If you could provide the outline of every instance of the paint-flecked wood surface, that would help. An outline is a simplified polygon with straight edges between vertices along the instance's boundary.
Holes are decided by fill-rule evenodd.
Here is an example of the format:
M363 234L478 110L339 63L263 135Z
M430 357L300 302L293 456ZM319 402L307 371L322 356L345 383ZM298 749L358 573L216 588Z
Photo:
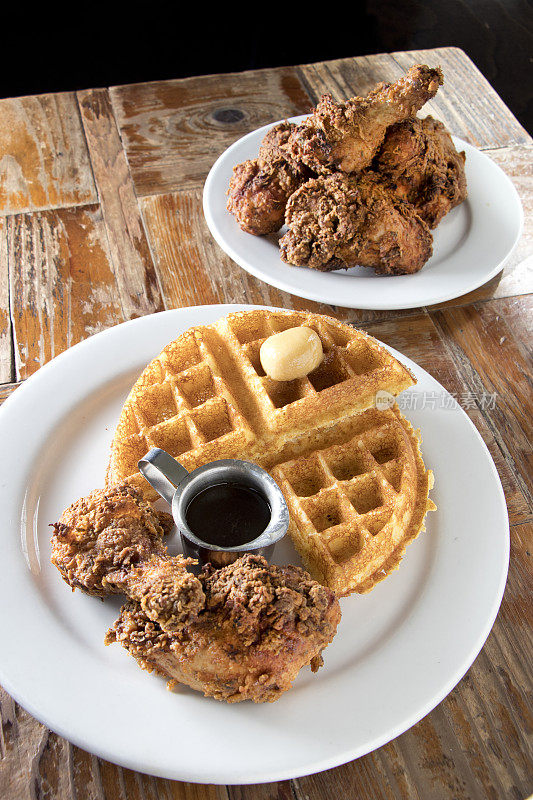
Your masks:
M417 361L455 395L485 440L501 476L511 523L511 563L505 596L493 630L473 666L446 699L417 725L379 750L336 769L291 781L253 786L209 786L156 779L99 760L46 729L0 689L0 797L5 800L213 800L471 800L479 798L523 800L533 792L531 673L533 501L531 355L533 304L533 142L462 50L446 49L364 57L230 75L218 75L0 101L0 403L49 359L78 341L122 321L167 308L207 303L244 302L315 310L357 324ZM325 90L340 99L364 93L378 81L394 79L416 62L442 65L446 82L426 110L443 120L450 130L485 151L513 180L524 204L525 228L518 246L499 276L470 294L431 308L377 312L320 305L279 291L246 274L221 251L209 233L202 214L202 186L208 171L220 153L239 137L261 125L308 111Z

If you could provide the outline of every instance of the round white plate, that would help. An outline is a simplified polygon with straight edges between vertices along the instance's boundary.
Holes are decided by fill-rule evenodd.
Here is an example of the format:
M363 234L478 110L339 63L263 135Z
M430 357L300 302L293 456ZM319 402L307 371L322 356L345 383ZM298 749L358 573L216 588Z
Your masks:
M408 359L396 353L419 380L403 413L422 431L425 462L435 471L436 485L432 495L439 508L428 516L428 529L409 548L400 568L366 596L351 596L341 601L343 615L336 638L325 652L325 666L315 675L305 667L290 690L273 704L224 704L181 686L174 694L166 690L165 681L142 671L120 645L103 646L104 633L117 617L121 601L116 597L103 602L68 588L50 562L50 525L74 499L102 485L110 443L125 395L142 368L167 342L192 325L213 322L224 314L250 306L206 306L165 311L116 326L65 351L21 385L0 410L0 436L4 454L0 467L0 557L3 571L0 583L0 684L35 717L68 740L112 762L158 776L196 782L232 784L282 780L334 767L381 746L417 722L447 695L472 663L490 631L502 597L508 567L509 541L506 505L496 469L479 434L461 409L446 407L451 398L431 376ZM277 552L278 563L300 563L288 540Z
M521 202L512 182L499 167L482 152L454 136L455 148L466 151L467 200L448 214L434 232L433 256L417 274L402 276L379 276L371 269L359 267L331 272L324 272L286 264L280 259L278 241L286 227L276 234L265 236L253 236L242 231L226 207L226 193L234 165L257 156L262 137L276 122L248 134L229 147L214 164L204 184L203 203L205 219L212 234L219 245L242 268L271 285L301 297L344 307L367 309L397 309L422 307L463 295L488 281L498 273L513 250L521 234L523 219ZM296 123L306 117L300 116L290 120Z

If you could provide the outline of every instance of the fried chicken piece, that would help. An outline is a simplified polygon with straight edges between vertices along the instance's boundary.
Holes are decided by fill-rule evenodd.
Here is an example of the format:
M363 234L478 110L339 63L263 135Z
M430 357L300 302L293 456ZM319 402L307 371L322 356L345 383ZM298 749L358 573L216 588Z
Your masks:
M132 485L122 484L103 491L95 491L71 505L53 525L55 530L51 540L52 550L51 560L67 583L72 587L102 598L113 593L125 594L137 601L149 619L157 621L164 630L173 631L191 620L203 606L205 600L200 581L186 569L187 561L180 556L173 557L168 554L163 541L163 535L172 518L168 515L155 512Z
M245 700L272 702L289 689L301 668L309 663L314 672L322 665L321 651L333 640L341 615L339 604L333 592L314 581L302 568L269 566L264 558L249 554L217 571L208 565L199 576L205 595L205 607L195 620L172 635L150 620L137 603L129 602L121 610L120 617L106 635L106 644L119 641L143 668L189 686L207 696L233 703Z
M310 117L297 126L291 134L289 144L296 157L316 173L327 173L333 170L339 170L346 173L356 173L369 166L384 137L388 127L416 114L428 100L434 96L443 81L441 70L422 65L415 65L395 83L381 83L365 97L355 97L345 102L336 103L329 94L323 95Z
M294 124L285 121L272 128L263 139L259 152L258 158L245 161L234 168L227 193L228 197L227 208L235 217L242 230L255 235L263 235L276 232L283 224L286 203L290 195L313 174L295 158L287 146Z
M431 229L435 228L447 213L462 202L467 196L465 169L465 152L457 152L450 135L442 123L429 116L423 119L414 118L395 124L388 129L385 139L373 163L373 169L382 175L389 181L397 196L412 204Z
M286 201L300 183L286 160L278 158L265 161L257 159L248 160L234 167L228 191L227 209L233 214L242 230L253 235L263 235L276 232L283 224Z
M288 161L293 159L287 147L291 134L295 128L295 124L285 120L271 128L265 135L261 143L259 151L259 159L266 160L280 154L281 153Z
M432 236L428 227L411 205L398 198L379 180L379 176L368 171L357 177L335 174L310 180L291 196L286 211L286 220L289 230L280 240L281 259L290 264L326 271L357 266L373 267L380 274L407 274L419 271L432 254Z

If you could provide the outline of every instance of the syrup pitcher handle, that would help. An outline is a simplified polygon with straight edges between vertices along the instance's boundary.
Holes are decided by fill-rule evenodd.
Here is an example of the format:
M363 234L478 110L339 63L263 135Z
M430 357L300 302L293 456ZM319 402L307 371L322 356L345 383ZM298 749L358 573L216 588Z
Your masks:
M146 479L159 494L164 499L171 505L177 487L182 480L189 474L187 470L176 461L170 454L163 450L158 448L152 448L138 463L139 470Z

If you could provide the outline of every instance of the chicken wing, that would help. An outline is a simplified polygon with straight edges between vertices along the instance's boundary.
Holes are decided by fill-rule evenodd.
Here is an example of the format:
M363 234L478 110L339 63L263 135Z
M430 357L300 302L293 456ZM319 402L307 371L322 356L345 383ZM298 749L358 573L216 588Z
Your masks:
M135 488L127 485L118 485L106 491L95 491L71 505L53 525L51 561L58 569L62 577L73 589L78 588L91 595L102 597L114 593L125 594L137 601L149 619L158 622L164 630L172 631L195 617L205 600L200 581L186 569L187 561L180 556L170 557L163 542L163 533L172 518L155 512L148 503L144 502Z
M286 203L290 195L313 174L292 155L287 145L293 127L292 123L285 122L273 127L264 138L260 148L258 158L245 161L234 168L228 191L227 209L233 214L243 231L256 235L263 235L276 232L283 224Z
M326 271L357 266L373 267L376 272L384 274L406 274L418 271L432 254L432 236L430 230L411 205L400 199L382 183L377 175L368 171L357 177L335 174L310 180L292 195L286 208L286 220L289 230L280 240L281 258L287 263Z
M334 637L341 616L339 604L333 592L317 583L302 568L270 566L261 556L247 555L217 571L208 565L199 577L205 596L205 608L190 624L171 635L149 619L137 603L129 602L122 608L120 617L107 634L106 643L120 642L143 668L169 678L171 683L180 682L219 700L234 702L249 700L256 702L274 701L291 686L301 668L308 663L315 672L322 663L321 652Z
M397 196L411 203L430 228L435 228L447 213L462 202L467 196L465 169L465 152L457 152L450 135L442 123L429 116L423 119L413 118L394 125L388 129L385 139L373 163L373 169L387 180Z

